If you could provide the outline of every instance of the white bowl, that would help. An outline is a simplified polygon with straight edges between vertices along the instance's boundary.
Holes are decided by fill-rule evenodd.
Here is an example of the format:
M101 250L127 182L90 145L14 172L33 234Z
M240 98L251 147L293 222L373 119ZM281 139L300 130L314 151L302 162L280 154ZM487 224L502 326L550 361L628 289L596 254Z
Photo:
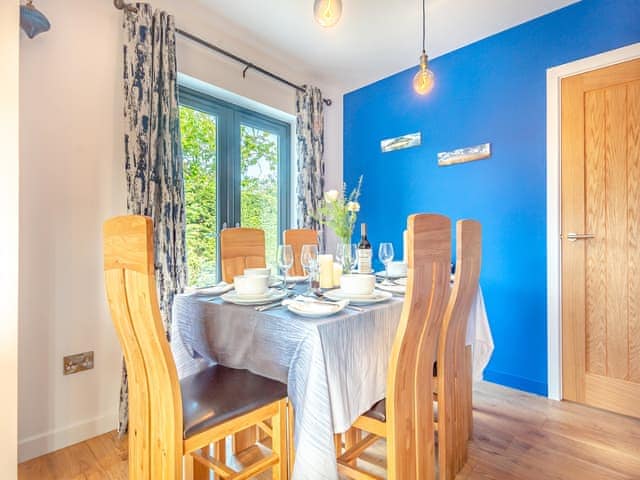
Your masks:
M247 276L264 276L262 275L270 276L271 274L271 269L269 268L248 268L244 269L244 275Z
M399 261L389 262L388 269L388 273L390 277L403 277L407 275L408 267L406 263Z
M355 274L344 274L340 279L340 288L344 293L354 295L371 295L375 288L375 275Z
M252 296L267 294L269 283L269 275L240 275L234 277L234 287L238 295Z

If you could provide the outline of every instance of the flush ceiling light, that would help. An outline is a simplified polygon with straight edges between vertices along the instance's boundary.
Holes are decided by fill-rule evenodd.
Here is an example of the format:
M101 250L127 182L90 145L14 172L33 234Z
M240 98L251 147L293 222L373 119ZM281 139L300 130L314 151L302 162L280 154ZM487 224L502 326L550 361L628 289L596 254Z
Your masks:
M434 74L428 67L428 57L426 54L426 13L425 0L422 0L422 53L420 56L420 65L419 70L414 77L413 82L413 87L416 92L421 95L426 95L431 91L434 85Z
M314 15L317 22L322 26L327 28L332 27L337 24L341 16L342 10L342 0L315 0L314 5Z

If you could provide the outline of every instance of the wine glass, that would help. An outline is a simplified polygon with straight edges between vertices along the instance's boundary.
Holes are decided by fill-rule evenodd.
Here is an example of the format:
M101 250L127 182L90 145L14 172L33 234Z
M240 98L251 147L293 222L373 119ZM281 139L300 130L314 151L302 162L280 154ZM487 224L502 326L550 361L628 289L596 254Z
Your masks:
M302 245L301 256L301 263L305 271L309 277L309 287L307 292L305 292L305 295L313 295L313 280L316 272L318 268L318 245L307 245Z
M283 271L283 290L287 291L287 272L292 266L294 262L293 250L291 245L279 245L277 251L277 265L279 269Z
M358 264L358 260L359 254L358 245L354 243L349 246L350 250L351 266L350 272L348 273L352 273L356 268Z
M338 263L343 264L345 252L345 244L342 242L338 242L336 247L335 260Z
M392 284L389 280L388 273L388 264L392 262L394 255L393 244L388 242L384 242L379 245L378 257L380 261L384 264L385 268L385 279L383 283L385 285Z

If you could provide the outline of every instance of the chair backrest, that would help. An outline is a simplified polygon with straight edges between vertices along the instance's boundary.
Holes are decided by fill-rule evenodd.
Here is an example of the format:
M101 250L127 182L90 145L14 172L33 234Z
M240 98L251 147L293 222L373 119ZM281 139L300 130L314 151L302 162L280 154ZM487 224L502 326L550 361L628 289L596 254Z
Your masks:
M305 273L301 263L301 256L302 246L306 244L313 245L318 245L318 232L311 229L290 229L283 232L283 242L286 246L291 244L294 256L294 262L293 266L290 270L290 274L296 276L303 276Z
M243 274L245 268L262 268L266 267L265 248L265 235L263 230L251 228L237 227L239 228L227 228L222 230L220 236L220 248L222 279L226 282L232 283L235 276Z
M447 478L453 478L462 467L466 454L470 418L464 410L464 406L471 403L470 393L471 375L466 357L466 334L469 315L478 287L481 266L482 244L482 228L479 222L471 220L459 220L456 226L456 264L453 288L444 317L439 341L437 362L440 387L438 393L438 432L440 467L442 473L448 472Z
M446 216L432 214L418 214L408 217L408 279L405 300L388 367L386 412L387 416L387 464L388 478L399 480L429 480L435 477L435 455L432 396L432 373L440 326L450 293L451 223ZM406 461L398 461L399 457Z
M182 406L178 375L162 323L157 296L154 269L153 228L151 219L141 216L123 216L110 219L104 225L104 268L106 291L112 319L124 354L128 374L129 408L129 478L140 480L175 480L181 478L182 448Z

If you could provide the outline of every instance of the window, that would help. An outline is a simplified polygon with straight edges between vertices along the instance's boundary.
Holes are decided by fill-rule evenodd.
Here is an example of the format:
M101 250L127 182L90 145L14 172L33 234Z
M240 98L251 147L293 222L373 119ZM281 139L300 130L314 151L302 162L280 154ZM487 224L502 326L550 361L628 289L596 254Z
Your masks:
M216 283L219 277L218 231L227 226L259 227L265 231L267 265L274 263L279 238L290 223L290 124L222 101L182 86L179 91L181 136L184 162L188 280L190 286L204 286Z

